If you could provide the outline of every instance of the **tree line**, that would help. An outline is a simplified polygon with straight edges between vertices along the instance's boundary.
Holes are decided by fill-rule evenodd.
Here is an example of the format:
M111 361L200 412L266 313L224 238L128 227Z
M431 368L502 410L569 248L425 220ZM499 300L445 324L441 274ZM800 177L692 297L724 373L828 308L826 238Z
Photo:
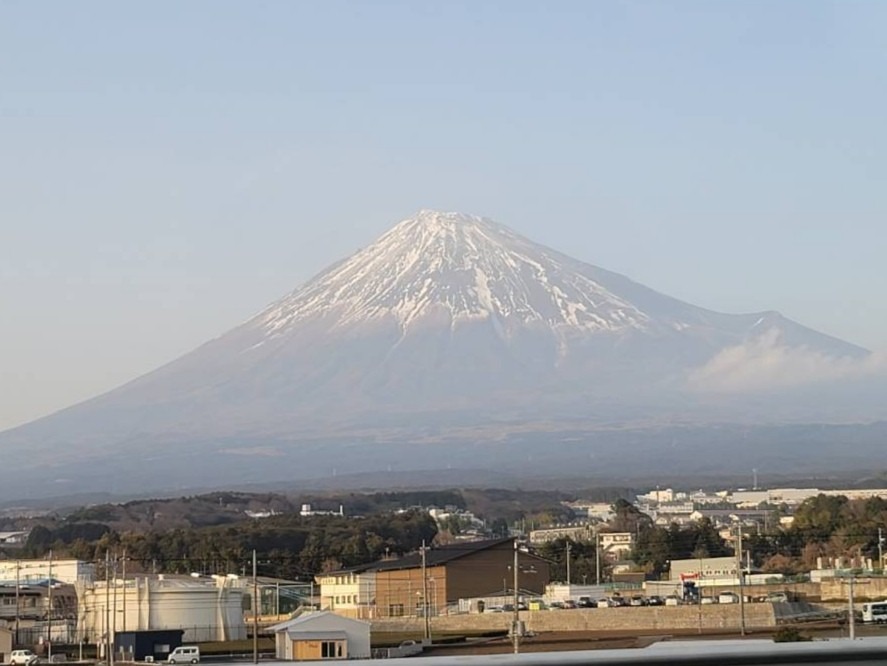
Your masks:
M51 549L55 558L67 557L102 563L109 552L115 558L126 557L130 572L204 573L209 574L245 573L251 563L252 551L256 550L264 575L299 580L326 571L355 566L414 551L424 542L431 544L437 534L436 522L424 511L412 510L398 513L385 513L358 519L336 516L307 516L288 514L217 527L145 531L140 533L120 533L100 523L79 523L62 525L56 528L37 526L32 531L23 553L29 557L45 557Z

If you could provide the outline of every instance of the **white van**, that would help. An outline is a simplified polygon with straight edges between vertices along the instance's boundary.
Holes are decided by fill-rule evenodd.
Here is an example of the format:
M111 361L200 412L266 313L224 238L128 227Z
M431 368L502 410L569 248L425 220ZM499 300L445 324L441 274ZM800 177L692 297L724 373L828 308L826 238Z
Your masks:
M186 663L196 664L200 662L200 651L198 646L181 646L176 648L168 655L167 664Z

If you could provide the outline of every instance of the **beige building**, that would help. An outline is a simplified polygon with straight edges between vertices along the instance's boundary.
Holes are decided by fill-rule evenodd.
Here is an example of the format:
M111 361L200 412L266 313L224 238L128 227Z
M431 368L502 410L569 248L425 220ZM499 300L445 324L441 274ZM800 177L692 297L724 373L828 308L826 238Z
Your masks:
M9 661L10 654L13 648L13 632L5 628L0 628L0 663L7 664Z

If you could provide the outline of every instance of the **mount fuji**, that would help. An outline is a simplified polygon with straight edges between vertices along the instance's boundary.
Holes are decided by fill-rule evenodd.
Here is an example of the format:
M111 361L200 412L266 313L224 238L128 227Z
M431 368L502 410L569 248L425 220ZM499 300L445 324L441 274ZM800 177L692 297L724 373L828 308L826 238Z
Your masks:
M55 480L45 494L100 488L114 491L132 486L180 488L312 477L365 470L497 466L515 454L533 468L544 450L551 468L579 459L604 470L629 440L654 452L662 439L674 447L674 428L775 426L806 421L861 421L884 415L867 412L872 395L869 351L804 327L774 312L733 315L710 311L671 298L616 274L543 247L490 220L468 215L424 210L394 226L371 245L322 272L240 326L172 362L115 390L0 435L4 458L0 487L22 494L35 477ZM786 381L792 368L803 368L798 381Z

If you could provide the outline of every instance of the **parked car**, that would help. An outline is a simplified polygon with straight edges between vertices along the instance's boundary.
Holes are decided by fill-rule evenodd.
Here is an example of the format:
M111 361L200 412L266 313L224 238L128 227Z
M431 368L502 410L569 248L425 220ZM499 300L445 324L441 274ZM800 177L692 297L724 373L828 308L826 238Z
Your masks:
M167 657L167 663L170 664L185 663L196 664L200 662L200 650L198 646L192 646L180 646L175 648Z
M710 596L704 596L700 598L700 603L703 605L708 605L715 604L718 602L716 597Z
M647 600L643 596L639 595L633 595L629 602L630 606L636 607L643 606L647 605Z
M717 599L718 603L725 604L739 603L739 595L733 592L723 592L719 594Z
M657 595L653 595L648 597L646 601L648 606L660 606L664 605L664 600L661 596Z
M578 606L576 601L571 599L568 599L563 602L563 608L568 609L576 609Z
M612 607L627 607L630 603L628 599L619 595L614 595L610 600Z
M12 650L10 658L10 664L14 666L31 666L39 662L39 657L30 650L23 649L21 650Z
M582 608L590 608L596 606L595 602L591 598L587 596L580 596L576 603L577 607Z
M681 601L676 595L668 595L664 601L664 606L676 606L680 605Z
M607 598L600 598L596 603L596 608L608 608L613 606L611 599Z
M553 601L548 604L548 610L559 610L565 608L564 602L560 601Z

